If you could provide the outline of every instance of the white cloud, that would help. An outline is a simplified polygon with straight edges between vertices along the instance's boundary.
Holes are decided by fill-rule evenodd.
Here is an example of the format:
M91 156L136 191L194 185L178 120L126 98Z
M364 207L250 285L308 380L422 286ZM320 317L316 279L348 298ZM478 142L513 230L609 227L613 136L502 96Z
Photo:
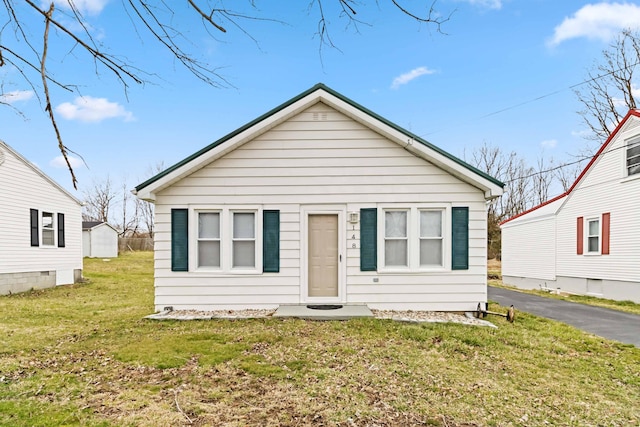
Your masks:
M497 10L501 9L502 5L502 0L458 0L461 1L466 2L472 5L481 7L489 9L493 9Z
M544 148L550 148L552 149L556 147L558 143L558 141L554 139L549 139L551 140L545 140L540 143L540 145Z
M49 162L50 166L57 168L68 168L67 163L62 155L56 157ZM69 162L72 168L78 168L85 165L81 159L68 155Z
M92 15L96 15L100 13L108 2L110 0L73 0L73 3L80 12L85 13ZM66 9L70 9L70 0L54 0L55 4ZM45 7L48 8L48 3Z
M133 113L128 111L122 106L115 102L110 102L105 98L96 98L87 96L77 97L72 103L66 102L59 105L54 110L64 118L70 120L77 120L85 122L99 122L106 119L122 117L125 121L130 121L134 120Z
M26 101L30 99L34 96L34 92L25 90L16 90L0 95L0 103L11 104L20 101Z
M555 27L553 36L549 41L549 45L555 46L567 40L575 38L584 37L595 40L609 41L611 39L622 30L628 28L640 28L640 5L629 3L610 3L603 2L599 3L585 5L570 17L565 18L561 24Z
M391 89L397 89L402 85L406 84L415 79L423 75L435 74L435 71L423 66L424 67L419 67L412 70L407 73L402 74L394 79L391 85Z

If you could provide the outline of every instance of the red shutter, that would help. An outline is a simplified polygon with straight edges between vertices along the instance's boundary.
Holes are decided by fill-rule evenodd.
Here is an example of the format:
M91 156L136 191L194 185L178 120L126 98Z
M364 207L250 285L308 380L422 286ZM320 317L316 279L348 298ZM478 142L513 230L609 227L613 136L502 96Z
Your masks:
M584 242L583 233L583 223L584 225L583 217L578 217L577 220L577 254L582 256L583 252L583 246Z
M610 254L610 213L604 213L602 216L602 236L601 245L602 243L601 252L602 255L606 255Z

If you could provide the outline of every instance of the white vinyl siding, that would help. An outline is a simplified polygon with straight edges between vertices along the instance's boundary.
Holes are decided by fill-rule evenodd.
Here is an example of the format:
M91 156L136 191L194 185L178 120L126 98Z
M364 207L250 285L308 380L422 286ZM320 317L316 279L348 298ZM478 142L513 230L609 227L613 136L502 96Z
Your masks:
M502 228L502 261L501 265L503 278L507 276L516 277L526 277L545 280L555 280L556 274L556 220L554 215L541 218L535 220L511 224L507 223Z
M50 271L60 272L57 277L68 277L68 273L82 269L82 240L81 207L79 203L34 169L26 160L10 151L0 142L0 149L4 152L5 160L0 166L0 211L0 273L14 273ZM30 231L30 209L38 210L39 228L39 246L31 246ZM43 245L42 224L42 212L52 213L53 235L44 233L49 243L53 237L52 247ZM65 248L57 247L58 240L56 223L58 213L63 213L65 222Z
M172 305L176 309L264 308L300 303L301 287L301 244L304 240L301 215L304 206L340 205L347 212L359 212L360 208L399 209L415 206L458 206L469 206L469 269L455 272L433 269L427 272L417 270L398 273L361 272L359 264L359 223L344 224L347 238L343 260L346 277L345 303L368 303L371 308L393 308L436 310L472 310L481 301L486 301L486 206L483 192L445 171L410 153L402 147L322 103L318 103L156 194L155 274L156 308ZM280 273L262 273L259 265L254 273L238 274L228 271L212 273L204 271L171 272L170 208L205 209L231 205L235 211L252 210L258 202L261 210L274 209L280 211ZM255 236L260 240L261 230L258 226ZM257 263L263 255L258 249ZM384 221L379 213L378 225Z

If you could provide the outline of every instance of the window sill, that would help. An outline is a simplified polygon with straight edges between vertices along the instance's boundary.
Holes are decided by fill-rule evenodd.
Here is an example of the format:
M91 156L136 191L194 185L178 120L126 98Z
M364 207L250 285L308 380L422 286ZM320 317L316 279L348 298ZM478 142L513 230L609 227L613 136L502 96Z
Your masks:
M397 268L388 268L380 269L376 272L379 274L386 275L394 275L398 274L403 275L409 275L432 274L450 273L453 270L442 267L435 267L433 268L421 268L417 269L403 268L405 269Z
M201 275L214 275L222 277L249 275L261 275L264 273L262 271L257 269L251 270L243 270L237 269L229 270L225 270L213 268L196 268L187 272L189 273Z
M633 181L640 180L640 174L635 174L633 175L627 176L621 179L620 182L620 183L624 183Z

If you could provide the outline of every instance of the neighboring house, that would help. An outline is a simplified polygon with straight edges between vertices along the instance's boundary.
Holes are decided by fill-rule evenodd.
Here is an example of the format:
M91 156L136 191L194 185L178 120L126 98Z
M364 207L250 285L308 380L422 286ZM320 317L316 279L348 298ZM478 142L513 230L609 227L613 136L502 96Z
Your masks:
M0 140L0 242L0 294L16 293L32 289L37 289L73 283L80 279L82 273L81 202L5 143Z
M219 309L274 308L282 304L364 304L377 309L433 310L458 311L475 310L479 302L486 302L487 201L502 194L503 184L320 83L136 187L137 197L155 202L155 308L215 310Z
M113 227L107 223L99 221L82 221L83 256L93 258L113 258L118 256L118 231Z
M502 223L502 274L504 283L527 289L550 289L620 300L640 301L640 110L632 110L624 118L568 191L553 199Z

